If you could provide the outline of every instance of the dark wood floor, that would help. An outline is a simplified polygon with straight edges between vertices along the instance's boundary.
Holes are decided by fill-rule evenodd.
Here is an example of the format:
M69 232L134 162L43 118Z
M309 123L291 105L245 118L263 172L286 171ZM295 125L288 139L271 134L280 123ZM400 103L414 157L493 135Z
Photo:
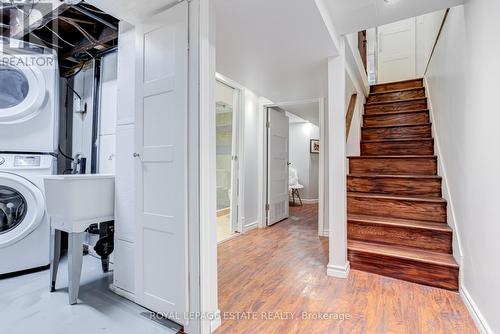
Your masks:
M219 304L223 318L222 325L216 333L394 333L468 333L478 333L471 318L457 293L354 270L346 280L328 277L326 271L328 256L328 239L317 237L317 205L307 205L290 209L290 218L270 228L255 230L218 245L218 264ZM290 320L270 319L278 317L283 318L294 317ZM301 312L308 312L304 320ZM328 320L314 320L317 316Z

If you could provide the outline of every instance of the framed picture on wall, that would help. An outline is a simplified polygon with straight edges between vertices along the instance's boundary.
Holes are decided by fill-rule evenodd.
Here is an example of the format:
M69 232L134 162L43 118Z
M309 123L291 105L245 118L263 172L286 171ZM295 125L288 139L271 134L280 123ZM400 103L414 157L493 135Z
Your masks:
M320 150L320 143L319 139L311 139L310 142L310 153L315 154L319 154Z

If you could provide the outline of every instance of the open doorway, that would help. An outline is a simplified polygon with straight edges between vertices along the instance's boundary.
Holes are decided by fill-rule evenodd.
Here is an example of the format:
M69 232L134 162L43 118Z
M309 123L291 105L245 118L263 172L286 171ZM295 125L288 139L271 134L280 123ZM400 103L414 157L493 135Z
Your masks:
M216 268L217 293L212 293L212 298L221 312L222 323L221 332L280 332L275 328L245 328L246 324L240 323L243 327L235 330L235 321L223 317L230 312L245 314L249 311L260 314L285 308L293 312L301 307L296 302L301 290L308 287L295 282L306 282L309 277L318 277L325 280L328 261L328 238L319 236L320 211L319 206L320 195L309 197L306 193L305 181L310 179L309 172L299 170L296 183L305 186L297 191L301 199L290 191L287 149L290 145L288 134L291 126L287 112L296 115L296 110L313 108L316 125L319 129L320 108L327 95L328 72L326 58L337 54L328 31L321 20L321 14L313 2L294 2L292 7L288 1L239 1L218 0L214 2L215 50L215 71L230 80L226 84L241 91L241 148L238 160L241 175L238 217L242 232L236 237L227 239L217 245L216 261L210 256L211 265ZM268 142L266 138L267 110L279 110L280 130L276 135L280 143L270 146L276 149L275 161L279 175L275 174L276 188L276 214L272 225L268 224L266 210L268 190L274 187L267 184L267 162ZM318 133L296 140L304 144L303 149L307 154L300 157L293 165L298 165L300 160L316 159L318 170L316 174L319 180L320 154L310 154L311 138L316 145L322 140ZM306 125L309 120L300 116L306 129L313 125ZM261 318L261 326L267 326L267 322ZM258 17L259 24L255 24L254 17ZM215 213L206 211L212 218ZM271 130L276 123L271 120ZM308 20L307 25L303 20L305 16ZM318 179L315 187L320 188ZM307 47L302 43L308 40ZM212 239L215 231L211 231Z
M216 80L216 181L217 215L216 223L217 227L217 241L221 242L230 238L240 231L238 221L238 186L239 182L238 171L238 143L239 119L238 114L240 102L240 94L239 90L222 81L221 79Z
M323 225L320 218L320 206L321 192L320 181L323 177L320 167L321 163L320 154L320 111L322 107L322 100L315 100L281 103L266 107L266 130L264 144L266 151L265 164L266 186L264 195L266 199L265 212L266 221L264 225L270 226L288 218L292 219L303 210L314 213L318 223L314 227L319 235L324 235Z
M433 51L435 42L438 35L444 18L446 14L446 9L441 9L436 11L371 28L367 32L367 51L369 66L370 84L376 84L407 80L423 77L427 68L429 60Z

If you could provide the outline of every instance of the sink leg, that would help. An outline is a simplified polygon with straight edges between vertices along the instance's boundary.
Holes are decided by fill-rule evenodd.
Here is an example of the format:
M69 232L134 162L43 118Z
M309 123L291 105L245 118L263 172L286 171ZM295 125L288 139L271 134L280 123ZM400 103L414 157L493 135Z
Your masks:
M110 256L104 255L102 256L101 257L101 261L102 269L103 273L107 273L109 270L109 257ZM107 235L107 227L108 227L106 223L100 223L99 226L99 235L100 239L106 237Z
M68 252L68 278L69 300L69 304L72 305L77 303L81 274L83 259L83 243L84 233L69 233Z
M55 287L58 269L60 257L61 245L61 231L51 228L50 233L50 288L49 286L50 292L55 292Z
M107 257L101 257L101 264L103 273L105 273L109 272L109 256L105 256Z

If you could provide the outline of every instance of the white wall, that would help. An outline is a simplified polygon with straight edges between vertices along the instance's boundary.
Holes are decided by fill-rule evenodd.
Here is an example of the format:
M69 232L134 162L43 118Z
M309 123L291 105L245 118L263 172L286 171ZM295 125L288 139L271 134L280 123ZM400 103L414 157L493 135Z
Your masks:
M116 72L117 52L113 52L102 57L101 66L101 83L99 95L98 146L98 151L97 172L102 173L114 174L115 169L116 131L117 103L117 87ZM83 99L82 104L77 96L73 93L73 103L72 152L73 156L80 154L87 159L86 172L91 173L92 135L93 126L94 90L94 66L89 66L76 75L74 79L73 88ZM81 113L77 112L87 103L87 113ZM71 90L67 91L71 94Z
M301 198L307 200L318 200L319 196L318 192L319 158L319 154L314 154L310 153L310 139L319 139L319 127L309 122L301 122L299 123L289 123L289 161L292 167L296 169L299 177L299 183L303 185L304 189L300 190Z
M73 88L81 97L83 101L80 100L76 94L73 94L73 108L72 145L72 156L79 154L86 158L87 158L86 168L86 172L90 174L91 168L92 142L93 116L94 87L94 67L92 66L86 67L75 76L73 82ZM85 103L87 106L87 113L82 113L78 111L84 110ZM69 91L71 97L71 88Z
M500 70L498 63L500 48L498 41L500 2L493 0L475 0L466 2L465 7L452 8L450 12L430 65L426 78L432 112L440 164L440 172L444 177L444 191L450 205L450 223L460 237L462 254L461 269L461 294L475 319L484 332L500 333L500 318L497 313L500 308L500 267L499 263L500 245L498 238L500 234L499 190L500 186L500 133L497 128L500 120L497 104Z
M429 59L440 27L444 16L445 10L442 10L416 17L416 71L417 77L422 77L426 68Z
M105 174L115 174L116 138L117 101L117 51L104 55L101 62L101 83L99 107L99 127L98 140L99 144L98 163L98 172Z

